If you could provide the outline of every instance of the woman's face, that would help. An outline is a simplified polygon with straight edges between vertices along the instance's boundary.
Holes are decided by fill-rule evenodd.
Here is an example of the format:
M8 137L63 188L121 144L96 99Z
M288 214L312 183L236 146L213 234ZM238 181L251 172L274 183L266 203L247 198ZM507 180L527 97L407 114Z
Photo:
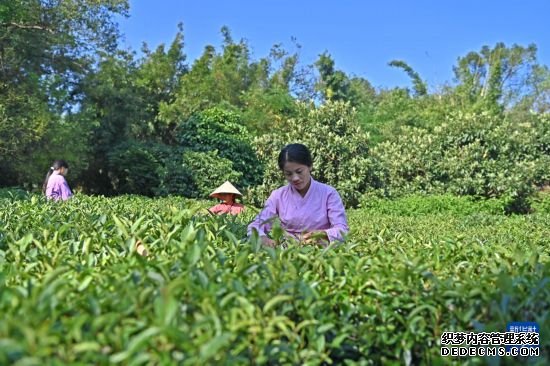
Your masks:
M60 169L59 167L58 173L61 175L66 176L68 172L69 168L61 167Z
M217 196L223 201L226 202L233 203L235 199L235 195L231 193L222 193Z
M299 163L291 162L286 162L283 168L283 172L287 181L295 188L300 192L302 192L309 187L310 182L311 178L311 167Z

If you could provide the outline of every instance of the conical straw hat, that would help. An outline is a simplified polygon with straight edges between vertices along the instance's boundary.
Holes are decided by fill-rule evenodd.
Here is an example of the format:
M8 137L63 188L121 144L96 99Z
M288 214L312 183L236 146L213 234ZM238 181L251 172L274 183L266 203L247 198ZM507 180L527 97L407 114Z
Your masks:
M228 193L233 194L235 194L239 196L243 196L242 195L229 181L227 181L213 191L210 195L210 197L217 197L218 194Z

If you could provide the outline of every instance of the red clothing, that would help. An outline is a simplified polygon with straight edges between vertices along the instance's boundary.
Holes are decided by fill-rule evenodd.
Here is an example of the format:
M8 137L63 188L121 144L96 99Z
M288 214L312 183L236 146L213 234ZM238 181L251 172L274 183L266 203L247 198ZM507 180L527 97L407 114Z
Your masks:
M228 204L224 203L220 203L220 204L214 206L209 209L209 211L215 214L227 214L236 215L240 213L244 210L244 206L243 205L238 203Z

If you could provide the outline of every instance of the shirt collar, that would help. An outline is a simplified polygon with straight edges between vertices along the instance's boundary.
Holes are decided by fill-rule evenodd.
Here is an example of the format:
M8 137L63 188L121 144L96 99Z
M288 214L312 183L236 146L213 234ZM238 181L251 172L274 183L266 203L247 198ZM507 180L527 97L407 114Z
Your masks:
M293 193L294 194L298 195L302 198L304 199L310 195L310 193L314 187L317 183L313 178L314 177L310 177L311 181L309 189L303 197L301 195L298 191L293 185L289 183L288 185Z

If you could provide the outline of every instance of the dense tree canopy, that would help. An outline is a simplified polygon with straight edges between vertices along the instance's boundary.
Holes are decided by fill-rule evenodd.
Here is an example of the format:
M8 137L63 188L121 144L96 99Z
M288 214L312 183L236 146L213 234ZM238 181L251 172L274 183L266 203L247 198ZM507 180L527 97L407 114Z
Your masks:
M75 1L13 0L0 3L0 152L2 156L2 170L8 173L8 182L15 180L17 184L37 177L27 171L32 162L28 159L40 149L58 140L48 141L53 137L52 130L65 129L66 112L75 107L83 96L80 87L81 81L93 68L102 52L112 53L116 50L119 35L114 14L128 14L128 0ZM52 149L57 153L64 153L59 149ZM47 150L40 153L48 154Z
M548 66L538 63L536 45L487 45L459 57L453 68L455 79L443 85L429 86L406 60L391 60L388 65L403 70L411 79L411 88L374 88L368 80L341 71L327 50L311 65L300 64L300 45L292 41L293 52L276 43L265 57L255 57L247 40L234 40L228 27L221 28L221 47L206 44L202 55L190 63L185 52L184 27L178 24L175 39L152 50L145 43L139 53L118 48L119 33L114 16L128 14L128 0L31 1L15 0L0 3L0 185L20 185L37 188L51 161L61 157L70 161L72 185L87 192L108 194L135 193L150 195L178 194L201 197L221 179L232 179L241 189L259 192L279 181L272 160L280 145L293 141L307 141L314 153L320 179L338 187L349 204L357 204L360 195L375 190L382 195L395 195L397 187L411 187L412 192L431 190L483 196L526 194L548 183L548 114L550 110L550 72ZM487 144L509 146L476 168L476 155L492 154ZM469 127L483 135L464 146L456 143ZM511 170L512 162L523 171L504 180L495 171L501 168ZM532 145L528 152L518 147L523 143ZM459 183L468 180L468 188Z

